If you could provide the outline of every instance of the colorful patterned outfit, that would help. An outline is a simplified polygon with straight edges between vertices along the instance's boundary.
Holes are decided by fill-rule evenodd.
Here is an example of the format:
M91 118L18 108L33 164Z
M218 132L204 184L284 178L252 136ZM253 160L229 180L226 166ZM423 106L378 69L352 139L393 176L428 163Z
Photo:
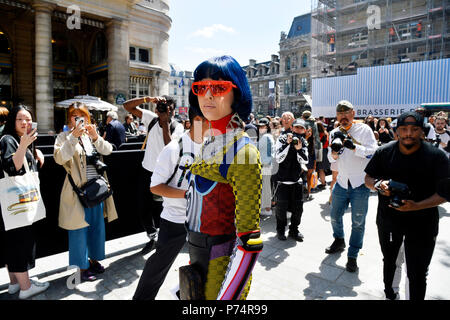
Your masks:
M191 174L188 193L187 222L189 237L191 263L195 263L195 258L192 252L194 235L207 235L209 240L216 239L208 249L204 263L207 267L205 278L205 299L245 299L250 289L251 272L262 249L262 243L259 226L260 214L262 181L259 151L251 142L247 134L240 127L229 130L224 134L211 137L205 142L199 155L194 162L190 169Z

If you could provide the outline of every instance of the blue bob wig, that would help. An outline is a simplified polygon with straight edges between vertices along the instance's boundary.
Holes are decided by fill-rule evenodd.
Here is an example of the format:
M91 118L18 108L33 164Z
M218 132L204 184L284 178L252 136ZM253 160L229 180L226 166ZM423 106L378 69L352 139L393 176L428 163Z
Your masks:
M230 81L238 87L233 89L234 97L234 101L231 107L234 112L236 112L243 121L247 121L252 110L252 97L250 88L245 73L240 65L233 57L225 55L226 56L214 57L201 63L194 71L194 82L200 81L207 78L214 80L220 80ZM191 88L189 95L189 101L190 107L194 108L199 114L202 114L199 105L197 96L193 93Z

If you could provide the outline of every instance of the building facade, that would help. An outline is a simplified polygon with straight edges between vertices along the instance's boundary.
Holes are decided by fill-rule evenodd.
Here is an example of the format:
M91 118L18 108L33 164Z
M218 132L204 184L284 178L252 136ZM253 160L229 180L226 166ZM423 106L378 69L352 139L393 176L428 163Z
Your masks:
M310 96L311 92L310 61L311 31L311 14L305 14L294 18L288 34L282 32L280 42L280 76L279 80L280 88L280 112L291 111L295 114L300 114L304 109L307 102L305 95Z
M252 91L254 107L254 113L261 116L266 115L280 115L287 110L297 114L301 113L307 102L305 95L311 95L310 63L310 44L311 14L294 17L289 33L282 32L279 45L280 47L279 55L272 55L271 60L265 62L257 63L256 60L251 59L248 66L243 67L246 72Z
M279 92L279 84L280 64L278 55L272 55L270 61L258 63L253 59L249 59L249 66L243 66L243 68L246 73L249 84L251 89L253 101L253 113L258 117L262 117L266 115L275 115L277 104L277 95Z
M0 0L0 97L2 105L11 106L22 102L33 107L41 132L57 130L65 120L63 111L53 107L56 102L86 94L99 97L111 103L120 105L120 100L149 95L168 94L168 79L170 72L168 60L168 48L169 32L172 22L169 16L169 0L159 0L60 1L52 0ZM119 108L122 114L124 108Z
M189 93L191 86L193 82L193 71L184 71L182 70L174 64L170 63L170 68L171 70L168 81L169 85L169 96L173 97L176 101L176 107L175 114L183 118L187 118L187 114L189 105Z

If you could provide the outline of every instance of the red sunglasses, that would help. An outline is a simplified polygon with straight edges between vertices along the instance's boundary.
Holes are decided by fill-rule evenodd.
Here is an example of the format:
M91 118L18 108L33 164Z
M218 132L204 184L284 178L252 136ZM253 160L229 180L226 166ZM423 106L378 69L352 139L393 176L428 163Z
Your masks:
M217 96L221 96L225 95L230 92L233 88L237 88L236 84L235 86L231 81L218 81L213 80L209 81L202 81L194 82L192 85L192 90L195 95L200 96L205 96L208 90L209 89L212 95L216 97Z

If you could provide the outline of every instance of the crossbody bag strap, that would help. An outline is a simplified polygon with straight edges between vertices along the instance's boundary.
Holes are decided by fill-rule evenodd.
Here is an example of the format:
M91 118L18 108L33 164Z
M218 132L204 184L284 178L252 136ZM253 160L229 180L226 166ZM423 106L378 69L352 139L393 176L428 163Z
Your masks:
M181 160L183 153L183 145L182 136L178 141L180 152L179 150L179 155L178 160L175 167L173 172L169 179L167 180L166 184L169 184L170 182L174 177L178 169L181 162Z

